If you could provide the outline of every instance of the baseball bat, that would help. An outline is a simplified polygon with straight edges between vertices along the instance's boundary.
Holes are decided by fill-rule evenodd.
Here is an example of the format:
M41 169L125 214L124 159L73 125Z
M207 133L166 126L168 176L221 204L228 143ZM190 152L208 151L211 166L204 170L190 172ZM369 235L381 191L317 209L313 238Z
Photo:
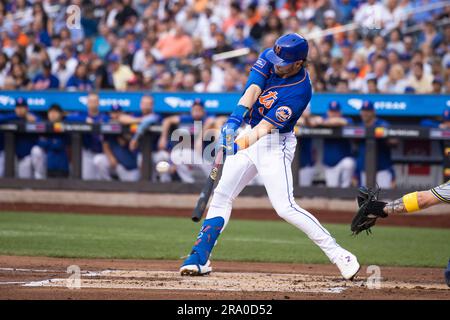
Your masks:
M217 154L214 161L213 167L203 187L196 205L191 217L192 221L196 222L200 221L203 215L212 192L216 180L219 176L219 173L223 165L225 157L225 149L221 149Z

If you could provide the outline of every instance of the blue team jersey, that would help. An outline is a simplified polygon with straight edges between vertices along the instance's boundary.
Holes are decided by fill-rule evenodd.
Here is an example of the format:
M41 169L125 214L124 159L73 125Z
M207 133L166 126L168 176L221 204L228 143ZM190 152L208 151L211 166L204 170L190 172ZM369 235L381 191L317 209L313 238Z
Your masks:
M47 169L50 171L69 172L69 161L67 151L67 149L70 144L70 140L68 135L64 134L50 134L39 138L38 145L46 151L47 157Z
M309 103L312 95L312 88L308 72L303 68L296 74L288 78L282 78L276 75L274 67L266 58L266 54L269 49L266 49L260 56L252 68L247 83L247 87L251 84L256 84L261 88L262 92L258 99L244 118L245 122L254 127L263 119L275 126L282 133L291 132Z
M20 160L29 155L30 155L32 147L37 144L37 135L33 134L25 133L19 133L16 135L15 148L15 152L18 159ZM0 116L0 123L4 123L11 122L21 124L26 124L27 122L26 118L21 118L17 116L15 112L13 112ZM30 113L35 117L37 122L42 121L37 115Z
M391 148L387 143L386 139L377 139L377 171L386 170L391 170L392 166L391 153ZM365 139L359 141L359 144L357 162L357 171L361 172L365 171L365 160L366 152ZM374 122L374 127L389 127L389 124L386 120L376 119L375 124Z
M107 114L100 113L95 116L91 116L87 113L79 113L66 116L65 121L69 122L86 123L88 118L92 119L93 123L106 123L110 120ZM103 152L102 141L101 135L95 134L82 134L83 146L84 148L91 151L95 153L99 153Z
M430 119L425 119L420 122L420 126L430 128L439 128L439 127L441 123L438 121L437 121Z
M324 139L323 152L323 164L327 166L332 167L336 165L343 159L347 157L352 157L352 150L350 140L346 139ZM348 124L353 124L352 118L345 118Z
M120 136L115 136L111 135L106 137L106 142L108 143L112 153L119 163L128 170L133 170L138 168L137 161L137 152L130 151L128 147L128 143L121 145L119 142Z
M313 151L312 138L306 137L301 137L300 140L300 168L311 167L315 165L315 162L313 156Z

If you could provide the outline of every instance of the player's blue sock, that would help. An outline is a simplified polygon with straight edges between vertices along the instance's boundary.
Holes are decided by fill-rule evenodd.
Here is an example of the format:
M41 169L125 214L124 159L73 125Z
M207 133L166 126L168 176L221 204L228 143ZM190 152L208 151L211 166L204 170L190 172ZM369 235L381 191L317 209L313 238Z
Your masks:
M448 264L446 271L445 272L445 277L447 285L450 287L450 258Z
M203 224L200 231L196 241L192 249L191 256L186 260L184 264L190 264L189 259L196 259L195 252L200 261L197 262L203 266L208 261L211 251L214 246L217 239L224 225L225 220L221 217L215 217L213 218L204 220Z

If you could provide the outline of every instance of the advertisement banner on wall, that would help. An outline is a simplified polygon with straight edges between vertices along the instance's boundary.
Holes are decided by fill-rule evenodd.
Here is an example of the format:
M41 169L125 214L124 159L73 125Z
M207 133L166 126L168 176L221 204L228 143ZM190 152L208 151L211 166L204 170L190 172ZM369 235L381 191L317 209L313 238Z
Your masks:
M325 114L328 108L328 104L332 101L338 101L342 107L342 112L346 115L357 115L364 100L372 101L378 114L382 116L441 116L445 108L450 107L450 95L418 95L406 94L402 95L336 94L315 93L311 102L311 111L315 114ZM212 114L228 114L232 112L240 97L241 93L225 93L157 92L153 93L147 92L129 92L99 91L100 111L108 111L113 104L119 104L126 112L138 112L140 99L145 94L151 94L155 100L155 111L162 113L173 113L188 112L194 100L198 98L203 100L206 110ZM16 97L25 97L31 111L46 111L51 104L58 103L65 111L82 111L86 109L87 97L87 92L36 91L0 91L0 110L13 110Z

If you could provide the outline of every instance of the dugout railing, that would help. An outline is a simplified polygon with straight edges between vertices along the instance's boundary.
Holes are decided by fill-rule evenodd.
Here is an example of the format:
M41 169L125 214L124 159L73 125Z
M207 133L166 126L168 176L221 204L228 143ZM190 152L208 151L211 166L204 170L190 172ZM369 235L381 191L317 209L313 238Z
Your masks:
M136 125L126 126L114 123L104 124L69 123L33 123L23 124L9 123L0 125L0 131L4 137L5 166L4 171L4 178L0 178L0 188L20 188L60 190L109 191L122 191L162 193L195 193L200 192L202 184L165 183L151 182L152 169L151 162L152 145L161 130L161 126L151 126L140 140L142 159L142 164L140 181L136 182L102 181L87 181L81 180L81 171L82 135L92 133L96 134L113 135L136 131ZM387 128L368 128L352 126L334 128L324 127L309 128L305 127L297 127L295 132L299 140L301 137L322 138L336 138L360 140L365 139L367 153L365 166L368 186L374 186L376 177L376 147L379 139L395 138L402 140L437 140L443 143L443 155L442 160L435 160L415 158L411 161L404 159L400 162L415 163L442 164L443 182L450 178L450 129L427 128L412 126L391 126ZM70 135L71 170L69 178L52 178L41 180L15 178L15 161L16 134L25 134L41 135L50 134L65 134ZM298 172L300 165L300 153L301 143L297 143L297 148L293 162L294 196L338 198L354 198L355 188L327 188L315 186L309 187L299 187ZM249 186L243 191L244 195L260 196L265 194L264 188L260 186ZM396 189L389 192L391 196L400 195L413 189Z

